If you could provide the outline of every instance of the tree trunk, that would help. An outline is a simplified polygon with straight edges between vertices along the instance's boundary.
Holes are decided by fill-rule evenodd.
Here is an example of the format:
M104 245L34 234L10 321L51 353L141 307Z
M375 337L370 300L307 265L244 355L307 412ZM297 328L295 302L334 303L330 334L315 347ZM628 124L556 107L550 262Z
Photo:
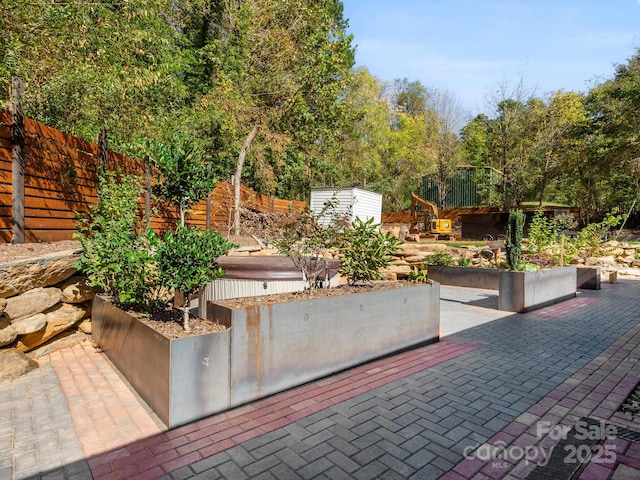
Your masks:
M242 148L239 153L234 181L234 213L233 232L236 236L240 234L240 196L241 174L246 154L252 142L258 133L260 128L256 124L246 138Z
M190 298L190 294L186 292L183 292L184 297L182 310L183 308L183 327L186 332L190 332L191 331L189 323L189 314Z

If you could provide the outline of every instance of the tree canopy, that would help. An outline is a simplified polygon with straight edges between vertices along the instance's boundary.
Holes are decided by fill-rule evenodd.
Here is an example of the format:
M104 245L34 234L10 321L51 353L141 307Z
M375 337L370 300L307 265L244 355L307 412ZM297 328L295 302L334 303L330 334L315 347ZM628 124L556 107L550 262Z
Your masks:
M109 0L94 2L62 2L6 0L0 4L0 23L5 33L0 39L0 101L7 100L11 76L23 77L26 84L23 110L28 116L93 142L106 126L111 147L132 155L142 140L170 146L179 137L199 152L199 167L210 172L209 178L234 179L261 192L293 199L306 199L311 185L358 186L382 193L384 210L407 209L411 193L420 193L422 176L431 174L440 188L439 207L448 207L445 185L458 166L496 169L502 176L501 184L478 182L483 202L508 208L526 201L562 203L581 207L585 220L615 208L624 209L637 197L640 185L640 50L625 64L616 66L611 78L583 93L560 91L536 95L523 83L498 85L487 113L468 119L453 92L435 90L412 79L379 80L363 67L354 68L355 48L340 0Z

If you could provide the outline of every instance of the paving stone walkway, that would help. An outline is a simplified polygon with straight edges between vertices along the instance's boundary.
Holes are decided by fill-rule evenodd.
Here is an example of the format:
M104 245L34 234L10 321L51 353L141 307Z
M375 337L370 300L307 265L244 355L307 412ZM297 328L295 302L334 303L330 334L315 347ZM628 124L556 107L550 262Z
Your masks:
M640 282L625 281L604 285L601 291L581 291L577 298L526 314L505 315L492 309L492 293L480 295L477 290L442 287L442 322L477 315L478 326L460 331L453 330L438 343L382 359L236 409L168 431L128 387L106 359L87 343L53 353L36 371L11 384L0 385L0 478L121 479L185 479L189 478L268 479L413 478L484 479L565 478L568 462L576 458L573 478L590 479L640 478L640 447L632 435L640 431L640 425L616 410L640 380ZM589 444L596 454L590 455L575 434L577 426L586 421L608 425L616 435L599 435ZM569 440L561 438L572 426L575 431ZM488 314L494 320L483 324Z

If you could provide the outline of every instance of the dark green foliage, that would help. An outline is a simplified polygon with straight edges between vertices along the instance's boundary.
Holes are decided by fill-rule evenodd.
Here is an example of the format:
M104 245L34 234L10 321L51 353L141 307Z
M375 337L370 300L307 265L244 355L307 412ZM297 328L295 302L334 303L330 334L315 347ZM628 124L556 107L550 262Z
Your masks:
M184 218L186 210L199 202L209 194L214 187L215 179L212 174L211 166L203 161L203 151L189 140L178 138L168 144L160 144L147 143L144 148L145 152L152 164L158 168L162 175L153 187L153 192L156 197L178 208L180 213L180 224L184 226Z
M518 209L513 209L509 211L509 216L505 232L506 238L506 242L505 246L507 255L507 265L512 270L517 270L520 268L520 264L522 253L522 242L525 217L524 213Z
M159 284L166 288L183 292L185 301L183 306L185 330L189 330L188 320L189 295L194 293L207 283L220 277L226 272L217 265L217 258L236 246L229 242L216 231L209 231L179 226L175 232L167 232L158 246L158 254Z
M390 255L396 252L400 243L399 239L388 233L382 233L379 229L379 225L374 223L373 217L365 221L357 218L353 221L352 228L344 230L342 255L341 256L340 272L347 277L349 285L353 285L359 282L368 282L382 278L380 270L388 266L391 259Z
M157 277L157 271L154 264L156 238L151 229L139 235L139 200L142 190L139 177L121 176L109 171L99 178L99 199L87 216L79 221L77 238L81 241L82 254L77 266L89 278L91 285L99 287L106 293L113 296L115 301L125 306L146 309L151 308L153 303L151 292Z

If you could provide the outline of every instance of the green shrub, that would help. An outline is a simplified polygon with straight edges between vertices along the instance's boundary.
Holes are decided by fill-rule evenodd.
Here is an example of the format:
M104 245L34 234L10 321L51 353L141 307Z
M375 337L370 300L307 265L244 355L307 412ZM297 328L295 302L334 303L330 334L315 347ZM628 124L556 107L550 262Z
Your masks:
M80 240L82 251L81 257L76 267L88 277L91 285L99 287L107 294L113 296L114 301L127 308L142 309L151 309L154 302L151 292L157 278L157 270L155 262L155 251L157 247L157 239L151 230L140 233L139 199L142 193L142 186L138 177L117 174L113 172L105 172L100 175L98 183L98 202L92 206L87 214L78 221L78 232L75 236Z
M372 218L365 221L357 218L353 221L351 229L345 229L343 237L343 247L340 266L340 273L346 276L349 285L353 285L359 282L368 282L382 278L380 270L389 265L390 255L397 251L400 240L389 233L382 233Z
M160 286L182 292L184 296L183 311L184 330L189 332L189 296L208 283L222 276L226 272L217 265L217 258L236 246L229 242L216 231L209 231L186 227L178 226L176 232L167 232L158 246L158 263L160 278Z
M601 245L609 229L614 227L620 224L624 217L623 215L618 215L613 213L609 213L605 217L602 222L589 224L580 231L577 242L577 247L585 257L598 256L601 252Z
M509 213L508 221L505 232L506 238L505 248L507 255L507 266L512 270L517 270L520 268L520 264L522 252L522 240L525 217L524 213L518 209L512 209Z
M555 233L552 223L544 214L543 209L537 209L534 215L529 226L528 233L528 246L530 254L541 254L547 251L551 245L555 243Z
M425 264L429 265L450 266L454 264L454 260L452 256L449 252L445 251L439 251L425 257Z
M461 266L467 267L472 265L472 260L469 258L460 258L458 261L458 265Z
M414 266L409 274L409 281L416 283L431 283L431 281L428 277L428 270L423 267L419 269Z

